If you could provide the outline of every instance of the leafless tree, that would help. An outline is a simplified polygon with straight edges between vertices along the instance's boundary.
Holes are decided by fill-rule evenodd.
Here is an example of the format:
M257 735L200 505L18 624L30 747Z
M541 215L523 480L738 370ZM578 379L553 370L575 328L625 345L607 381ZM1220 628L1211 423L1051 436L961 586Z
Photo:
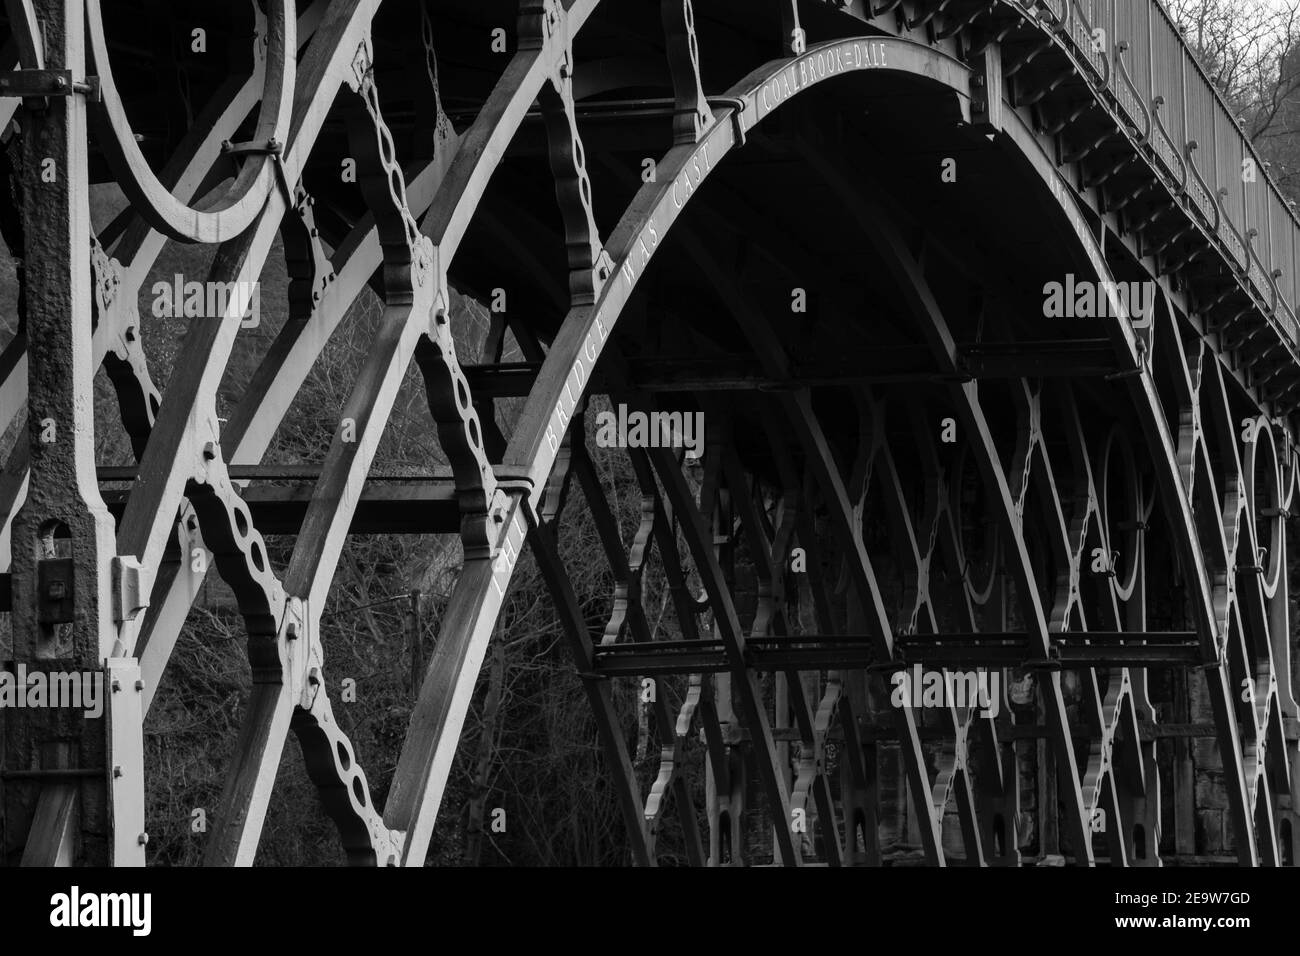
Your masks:
M1212 81L1220 89L1249 137L1272 168L1274 176L1293 199L1300 197L1300 0L1169 0L1167 7Z

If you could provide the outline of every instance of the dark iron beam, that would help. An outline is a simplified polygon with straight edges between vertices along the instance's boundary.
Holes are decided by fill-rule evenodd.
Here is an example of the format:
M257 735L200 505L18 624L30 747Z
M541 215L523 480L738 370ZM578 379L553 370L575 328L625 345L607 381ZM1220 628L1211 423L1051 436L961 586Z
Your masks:
M881 348L819 360L791 361L790 378L775 378L764 373L761 363L751 355L691 356L628 360L628 370L635 388L654 393L795 390L800 388L923 382L946 382L952 379L935 366L927 347L902 346ZM1109 340L1086 339L1015 343L984 343L959 346L961 369L973 379L1102 376L1117 372ZM527 396L535 380L540 363L520 362L489 366L466 366L465 371L475 395L495 398ZM613 387L626 387L627 382L611 382L598 372L592 382L592 391L601 392Z
M367 481L361 493L349 529L350 534L388 533L393 534L456 533L460 527L460 515L454 482L450 479L434 480L419 478L396 481ZM296 481L288 485L256 485L244 490L242 497L252 516L254 526L263 534L297 534L300 530L315 488L313 481ZM129 489L106 489L100 493L114 518L120 520L130 494Z
M999 634L946 634L921 642L901 637L897 643L904 661L881 665L865 635L826 635L791 637L751 637L746 644L747 665L757 671L880 668L899 670L918 664L937 667L1010 667L1031 666L1035 668L1122 667L1148 667L1198 664L1199 650L1194 633L1160 632L1156 633L1107 633L1070 635L1071 640L1055 641L1050 661L1033 660L1029 650L1029 635ZM634 642L598 647L595 657L596 671L606 676L640 676L725 672L729 665L721 641L693 640L689 641Z

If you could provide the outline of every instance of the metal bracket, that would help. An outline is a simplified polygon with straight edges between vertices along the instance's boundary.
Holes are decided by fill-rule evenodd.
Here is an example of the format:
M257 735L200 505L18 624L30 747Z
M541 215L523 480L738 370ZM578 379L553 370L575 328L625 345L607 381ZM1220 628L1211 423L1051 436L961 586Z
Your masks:
M236 143L229 140L224 141L221 148L222 154L228 156L249 154L254 155L269 155L280 156L283 152L283 144L273 138L263 143L252 141Z
M42 624L58 624L71 623L75 620L74 599L74 567L72 558L48 558L37 561L37 621Z
M148 836L145 829L144 808L143 682L139 662L133 658L110 658L105 662L106 678L110 688L106 709L109 763L111 767L109 803L112 816L112 834L111 863L114 867L143 866Z
M1019 669L1032 672L1042 671L1051 672L1060 672L1063 668L1059 646L1054 644L1048 649L1048 657L1029 660L1022 663Z
M1145 359L1145 352L1142 352L1143 357L1140 361L1137 367L1109 374L1103 377L1105 381L1115 381L1139 377L1143 375L1147 370Z
M132 555L121 555L114 557L112 564L112 576L114 588L114 620L120 623L132 620L149 605L148 596L143 593L142 584L142 569L138 559Z
M26 108L39 111L48 108L48 99L52 96L69 96L82 93L91 102L101 102L100 84L98 76L88 76L82 81L74 80L71 70L25 69L0 74L0 96L23 98Z
M743 147L747 141L745 128L743 122L743 114L748 105L748 101L742 97L731 97L715 96L706 98L706 103L711 108L715 106L726 107L731 107L733 111L731 115L735 138L738 145Z
M534 488L533 480L525 474L512 474L505 471L494 471L496 482L496 490L510 498L517 497L527 525L530 530L538 527L542 524L541 517L533 507L531 495Z
M977 56L973 57L971 62L970 117L971 123L982 133L1000 133L1002 126L1003 72L1000 47L991 44Z
M283 165L284 144L272 137L264 142L252 141L235 143L230 140L223 141L221 145L221 156L233 159L248 156L270 156L273 160L277 186L288 208L292 209L296 207L298 200L296 189L287 179Z
M535 486L532 479L525 475L506 474L501 471L494 471L497 489L508 496L518 496L527 501Z

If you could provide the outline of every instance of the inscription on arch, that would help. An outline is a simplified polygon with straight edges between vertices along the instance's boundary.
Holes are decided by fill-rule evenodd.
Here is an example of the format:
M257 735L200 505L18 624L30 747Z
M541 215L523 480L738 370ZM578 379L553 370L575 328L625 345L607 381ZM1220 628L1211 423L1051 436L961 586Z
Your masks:
M788 99L810 85L835 76L855 71L888 67L890 41L854 39L827 46L819 46L789 64L755 91L751 96L759 121Z

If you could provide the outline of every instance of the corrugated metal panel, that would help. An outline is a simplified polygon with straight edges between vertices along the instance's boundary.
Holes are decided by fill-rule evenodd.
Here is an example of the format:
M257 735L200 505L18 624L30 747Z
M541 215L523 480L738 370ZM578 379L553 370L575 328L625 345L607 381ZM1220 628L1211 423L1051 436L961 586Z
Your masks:
M1105 49L1108 55L1112 50L1115 37L1114 10L1114 0L1091 0L1087 3L1081 2L1095 30L1104 31L1104 37Z
M1134 85L1141 96L1143 105L1149 106L1151 98L1151 11L1148 4L1125 0L1114 5L1116 42L1128 42L1129 49L1125 56L1125 63Z
M1253 169L1253 182L1251 176L1252 166L1247 166L1243 179L1243 186L1245 194L1246 230L1255 229L1258 234L1254 240L1254 249L1265 272L1270 271L1274 260L1269 213L1272 193L1263 168ZM1256 162L1256 157L1248 152L1247 159ZM1264 292L1268 291L1267 281L1264 279Z
M1152 145L1169 173L1177 177L1181 175L1181 158L1186 140L1185 106L1182 85L1182 74L1184 55L1181 37L1163 17L1154 17L1152 21L1152 69L1153 97L1164 98L1164 106L1159 112L1159 119L1168 135L1161 134L1158 128L1152 133Z
M1298 264L1296 259L1297 249L1297 232L1285 201L1273 194L1269 200L1270 222L1273 239L1271 268L1281 269L1282 275L1277 281L1282 296L1294 312L1297 306L1298 298L1297 278Z
M1109 55L1109 32L1098 19L1097 13L1105 13L1104 0L1071 0L1073 8L1069 24L1069 35L1077 49L1080 60L1100 78L1106 78L1108 74L1106 68ZM1104 33L1097 33L1097 29L1102 29Z
M1216 172L1213 184L1221 194L1221 208L1237 232L1245 235L1244 190L1241 174L1245 150L1244 143L1237 126L1225 109L1217 108L1214 115ZM1231 247L1240 264L1246 265L1245 250L1235 238L1225 224L1221 225L1220 232Z
M1218 109L1213 93L1206 85L1198 81L1189 55L1185 54L1185 66L1189 80L1186 91L1186 111L1187 117L1186 140L1197 140L1200 146L1196 159L1202 172L1213 182L1215 178L1215 167L1211 159L1215 154L1215 116Z
M1114 0L1092 0L1091 20L1095 31L1100 31L1099 35L1103 44L1101 56L1103 60L1104 76L1112 89L1116 81L1114 73L1114 48L1116 41L1116 33Z
M1186 188L1194 203L1199 207L1207 222L1214 223L1214 194L1218 178L1215 118L1217 107L1212 91L1199 80L1189 56L1184 53L1184 70L1188 80L1186 93L1187 137L1183 144L1194 140L1199 148L1192 153L1192 159L1209 187L1208 191L1202 188L1195 176L1189 175Z

